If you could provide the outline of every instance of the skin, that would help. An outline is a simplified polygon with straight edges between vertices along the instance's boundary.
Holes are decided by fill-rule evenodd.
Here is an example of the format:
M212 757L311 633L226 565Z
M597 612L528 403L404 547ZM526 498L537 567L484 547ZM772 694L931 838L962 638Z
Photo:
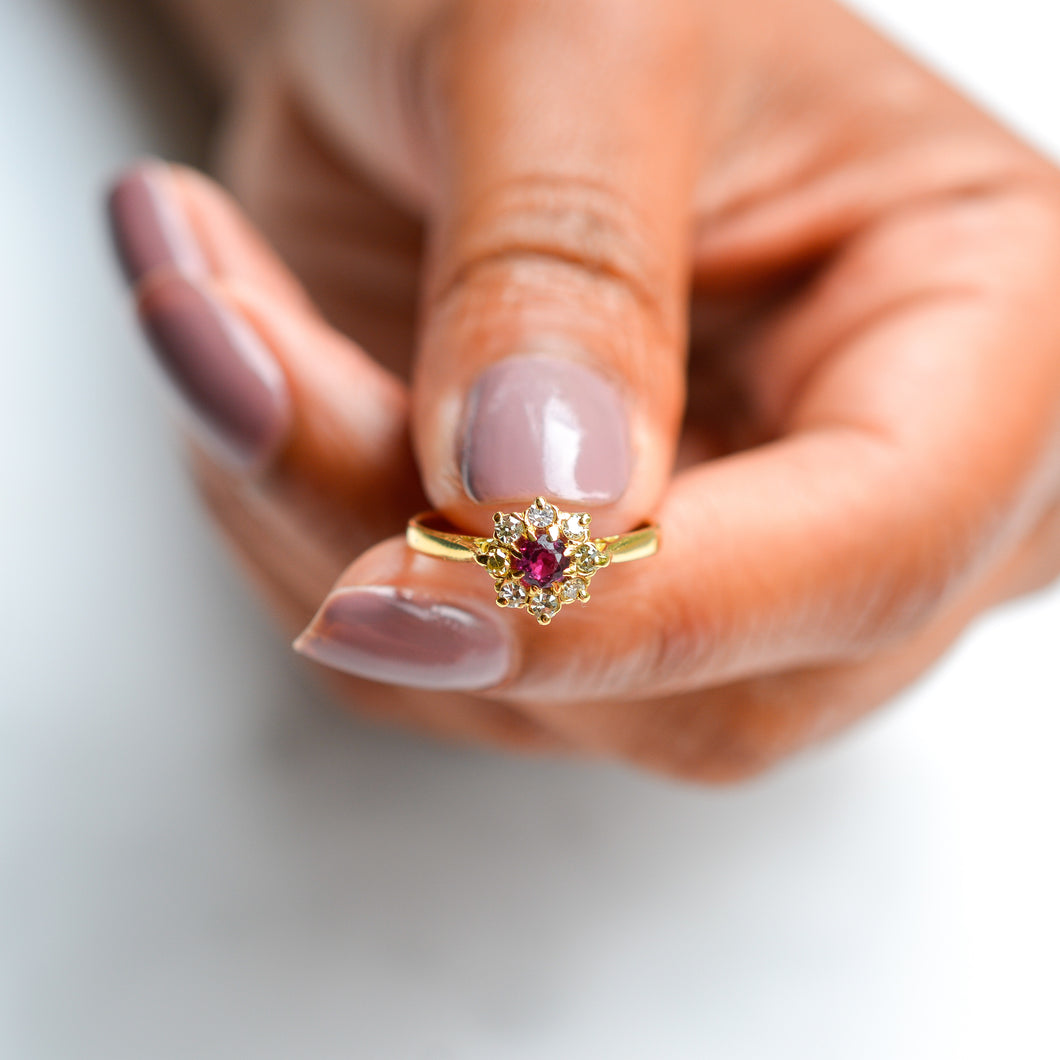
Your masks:
M664 0L407 0L403 3L304 0L262 31L252 55L221 55L230 91L218 167L239 205L198 173L171 170L172 189L209 261L215 291L262 335L284 370L293 396L293 426L274 459L253 474L228 471L192 441L193 465L208 507L284 628L297 634L335 586L384 585L415 590L477 613L494 609L492 586L482 573L412 554L401 537L407 515L428 505L481 533L496 506L475 504L464 492L457 464L458 410L479 372L545 332L569 339L629 397L635 457L629 489L615 504L593 510L596 533L620 532L650 514L666 534L658 557L602 573L587 608L569 608L545 631L520 613L492 612L512 642L511 668L500 686L474 695L396 689L327 671L338 695L363 712L447 736L516 748L607 755L698 782L742 779L843 728L911 683L988 607L1048 584L1060 571L1060 187L1055 167L845 10L823 0Z

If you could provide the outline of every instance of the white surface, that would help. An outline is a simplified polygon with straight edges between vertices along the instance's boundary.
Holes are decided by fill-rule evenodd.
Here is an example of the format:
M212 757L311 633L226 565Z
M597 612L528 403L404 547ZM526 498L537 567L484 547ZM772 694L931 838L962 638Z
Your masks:
M104 42L120 28L107 2L103 29L58 0L0 0L0 322L4 414L0 418L0 576L0 1056L7 1060L450 1058L928 1059L1060 1056L1057 850L1060 596L1055 592L984 622L927 684L850 737L747 788L714 792L682 788L611 767L529 762L441 747L358 725L317 700L230 572L188 490L106 252L97 199L105 175L144 149L179 151L197 129L177 80L132 26L119 25L139 69L153 72L151 99ZM1053 5L1028 0L974 9L940 0L875 1L888 20L1042 142L1060 148Z

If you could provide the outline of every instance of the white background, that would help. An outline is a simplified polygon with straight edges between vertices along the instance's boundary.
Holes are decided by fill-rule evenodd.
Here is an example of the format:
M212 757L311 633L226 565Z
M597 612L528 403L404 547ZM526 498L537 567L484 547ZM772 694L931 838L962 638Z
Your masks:
M0 0L0 1057L9 1060L283 1058L725 1058L1032 1058L1060 1056L1060 872L1057 865L1060 593L1054 592L983 621L930 680L850 736L746 788L705 792L635 775L617 766L532 762L439 746L351 721L316 695L233 574L192 498L106 249L99 206L104 179L146 149L180 156L200 139L204 120L162 47L116 1ZM1046 0L974 5L947 0L873 0L887 23L1055 154L1060 148L1060 84L1055 55L1060 19Z

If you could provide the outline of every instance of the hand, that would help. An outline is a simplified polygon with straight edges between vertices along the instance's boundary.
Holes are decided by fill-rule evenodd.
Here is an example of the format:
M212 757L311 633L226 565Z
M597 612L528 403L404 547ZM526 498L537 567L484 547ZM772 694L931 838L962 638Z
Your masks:
M367 712L471 740L614 755L671 774L710 781L746 776L849 723L914 680L983 609L1052 580L1060 569L1060 187L1053 167L841 8L817 0L725 2L378 0L296 4L269 52L245 73L226 122L221 170L245 209L300 279L296 282L222 192L192 172L150 166L123 181L113 199L118 238L147 328L172 379L199 415L194 464L208 505L279 616L294 633L323 605L299 644L304 653L357 676L332 674L342 695ZM600 574L587 607L567 607L549 629L494 605L491 581L479 571L410 553L401 535L406 517L429 503L472 531L538 493L593 513L595 533L616 532L651 514L663 527L659 556Z

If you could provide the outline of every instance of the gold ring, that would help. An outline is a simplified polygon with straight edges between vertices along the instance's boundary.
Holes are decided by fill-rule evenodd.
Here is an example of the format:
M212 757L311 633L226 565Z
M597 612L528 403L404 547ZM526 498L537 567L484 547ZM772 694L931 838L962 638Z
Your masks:
M410 548L439 559L480 563L495 581L498 606L524 609L546 626L565 604L588 601L591 577L610 563L628 562L653 555L659 548L658 526L649 522L627 533L601 538L589 538L589 513L567 513L540 496L522 513L495 512L492 537L463 534L438 527L443 517L430 511L410 518L405 537Z

